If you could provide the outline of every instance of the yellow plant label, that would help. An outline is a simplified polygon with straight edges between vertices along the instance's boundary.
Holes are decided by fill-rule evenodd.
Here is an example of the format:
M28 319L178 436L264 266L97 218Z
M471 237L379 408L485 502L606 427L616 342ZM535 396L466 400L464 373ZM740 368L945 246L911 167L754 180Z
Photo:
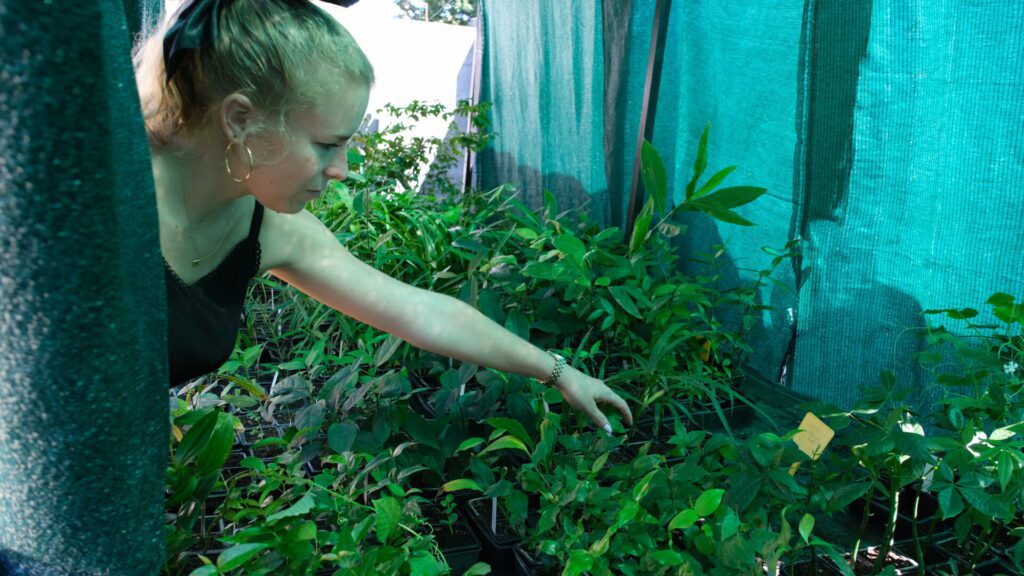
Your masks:
M799 449L813 459L817 460L835 435L834 431L812 413L808 412L799 426L799 431L793 438ZM790 474L794 476L800 463L796 462L790 467Z

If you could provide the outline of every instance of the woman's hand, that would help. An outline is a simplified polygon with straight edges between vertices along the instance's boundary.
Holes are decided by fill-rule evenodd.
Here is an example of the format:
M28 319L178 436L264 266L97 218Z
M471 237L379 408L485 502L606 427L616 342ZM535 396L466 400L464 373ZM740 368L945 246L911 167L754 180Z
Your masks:
M600 380L589 376L570 366L566 366L564 371L553 385L558 389L569 404L573 407L585 413L599 426L610 434L612 430L607 418L598 407L598 403L609 404L619 411L628 425L632 425L632 414L626 402Z

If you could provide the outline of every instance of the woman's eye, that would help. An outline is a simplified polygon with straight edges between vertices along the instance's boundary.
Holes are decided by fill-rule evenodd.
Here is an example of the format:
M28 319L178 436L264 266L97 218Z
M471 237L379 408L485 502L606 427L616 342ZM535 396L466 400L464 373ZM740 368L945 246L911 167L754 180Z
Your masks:
M333 148L340 147L340 145L335 143L330 143L326 144L322 143L317 144L324 149L329 150Z

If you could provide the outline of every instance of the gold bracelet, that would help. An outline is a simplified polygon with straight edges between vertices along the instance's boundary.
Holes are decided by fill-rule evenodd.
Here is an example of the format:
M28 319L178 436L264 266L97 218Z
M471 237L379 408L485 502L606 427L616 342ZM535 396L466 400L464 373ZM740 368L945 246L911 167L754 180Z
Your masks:
M548 351L548 354L555 358L556 362L551 374L547 379L539 381L543 385L547 385L556 383L566 365L566 359L560 355L554 352Z

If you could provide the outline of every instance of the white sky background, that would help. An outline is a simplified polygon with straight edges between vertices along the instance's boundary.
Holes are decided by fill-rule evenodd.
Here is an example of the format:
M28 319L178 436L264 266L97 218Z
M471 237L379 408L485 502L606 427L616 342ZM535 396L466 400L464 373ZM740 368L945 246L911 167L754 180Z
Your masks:
M401 9L391 0L361 0L348 9L316 0L312 0L314 4L336 17L358 42L375 69L376 83L371 93L367 112L380 120L380 128L386 127L394 119L377 116L376 111L387 103L401 107L415 100L431 103L438 102L452 109L459 98L458 79L459 73L474 47L476 32L472 26L459 26L440 23L413 21L403 18ZM410 132L410 136L443 137L447 130L445 123L424 121L416 125ZM177 9L184 0L164 0L168 15ZM468 83L463 89L462 98L469 98Z

